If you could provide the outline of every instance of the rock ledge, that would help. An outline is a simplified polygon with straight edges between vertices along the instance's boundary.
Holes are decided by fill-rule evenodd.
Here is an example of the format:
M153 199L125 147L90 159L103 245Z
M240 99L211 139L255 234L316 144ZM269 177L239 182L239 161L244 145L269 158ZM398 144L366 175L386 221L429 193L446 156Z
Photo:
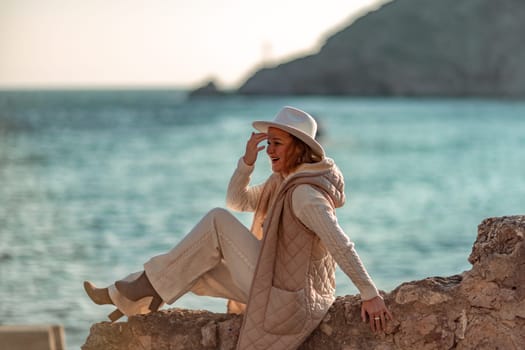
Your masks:
M330 349L353 350L364 349L387 350L497 349L516 350L525 348L525 216L509 216L485 219L478 227L478 235L469 259L473 266L471 270L449 277L430 277L419 281L405 282L389 293L384 294L385 301L396 317L395 322L391 322L385 334L373 334L360 319L360 301L358 296L346 296L337 298L324 320L299 349ZM189 349L234 349L243 316L178 309L171 309L147 315L130 317L128 322L111 323L103 322L93 325L82 350Z

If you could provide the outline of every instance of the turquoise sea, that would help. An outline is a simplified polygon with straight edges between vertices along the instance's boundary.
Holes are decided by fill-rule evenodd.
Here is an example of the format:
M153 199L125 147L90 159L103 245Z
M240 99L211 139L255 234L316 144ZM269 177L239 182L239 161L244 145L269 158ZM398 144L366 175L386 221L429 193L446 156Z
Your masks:
M65 326L68 349L78 349L84 342L92 323L102 321L112 308L93 305L83 293L82 282L87 279L104 286L130 272L139 270L146 259L171 248L211 208L224 206L227 183L251 131L251 120L271 118L285 104L308 110L319 121L322 133L321 140L329 156L335 159L346 178L347 204L337 212L340 224L355 242L363 261L379 288L388 291L403 282L437 275L449 276L471 268L467 258L477 234L477 226L485 217L525 214L525 101L508 100L315 97L237 97L188 99L183 91L168 90L128 91L0 91L0 324L26 324L59 323ZM172 306L224 312L224 301L187 295ZM353 294L357 291L347 277L338 271L338 295ZM263 154L254 175L254 181L261 182L269 173L269 163ZM239 218L249 226L250 215L239 213Z

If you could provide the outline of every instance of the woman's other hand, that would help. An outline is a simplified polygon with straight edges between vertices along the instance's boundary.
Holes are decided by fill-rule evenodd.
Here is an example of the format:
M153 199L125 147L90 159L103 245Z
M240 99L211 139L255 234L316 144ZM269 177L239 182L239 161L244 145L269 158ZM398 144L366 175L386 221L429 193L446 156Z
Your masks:
M392 315L386 306L382 297L378 296L371 299L362 302L361 313L362 321L366 323L368 316L371 329L373 332L386 330L386 325L388 320L394 320Z
M259 146L259 143L267 138L267 133L256 133L252 132L250 139L247 141L245 154L243 158L246 165L252 166L257 159L258 153L264 149L265 145Z

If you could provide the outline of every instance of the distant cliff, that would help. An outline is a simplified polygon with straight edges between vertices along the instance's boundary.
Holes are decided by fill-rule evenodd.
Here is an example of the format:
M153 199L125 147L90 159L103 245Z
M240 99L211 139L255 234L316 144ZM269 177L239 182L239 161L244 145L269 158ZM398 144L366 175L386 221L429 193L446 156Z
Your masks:
M358 296L338 297L321 324L303 344L299 350L443 350L447 349L464 350L495 349L524 350L525 339L525 215L485 219L478 227L478 234L469 258L472 269L451 277L430 277L422 280L403 283L391 292L384 294L385 301L394 315L395 321L389 323L385 333L375 334L360 319L360 300ZM94 324L82 350L186 349L199 350L213 349L230 350L235 349L243 316L177 309L172 309L143 316L131 316L128 322Z
M525 97L525 41L522 36L525 31L525 0L395 0L360 18L349 26L327 39L319 53L258 71L237 90L241 94L266 94L273 95L296 94L367 95L374 96L476 96L499 97Z

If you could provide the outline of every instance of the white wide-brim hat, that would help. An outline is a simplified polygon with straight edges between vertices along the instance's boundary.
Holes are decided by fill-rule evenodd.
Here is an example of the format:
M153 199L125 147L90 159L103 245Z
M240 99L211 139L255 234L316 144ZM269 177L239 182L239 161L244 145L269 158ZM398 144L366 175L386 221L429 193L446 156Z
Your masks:
M317 129L317 124L313 117L301 110L293 107L285 106L278 113L274 118L273 121L254 121L252 125L256 129L261 132L267 133L269 127L274 127L283 130L296 137L302 141L311 148L314 153L323 159L325 155L323 147L315 140Z

